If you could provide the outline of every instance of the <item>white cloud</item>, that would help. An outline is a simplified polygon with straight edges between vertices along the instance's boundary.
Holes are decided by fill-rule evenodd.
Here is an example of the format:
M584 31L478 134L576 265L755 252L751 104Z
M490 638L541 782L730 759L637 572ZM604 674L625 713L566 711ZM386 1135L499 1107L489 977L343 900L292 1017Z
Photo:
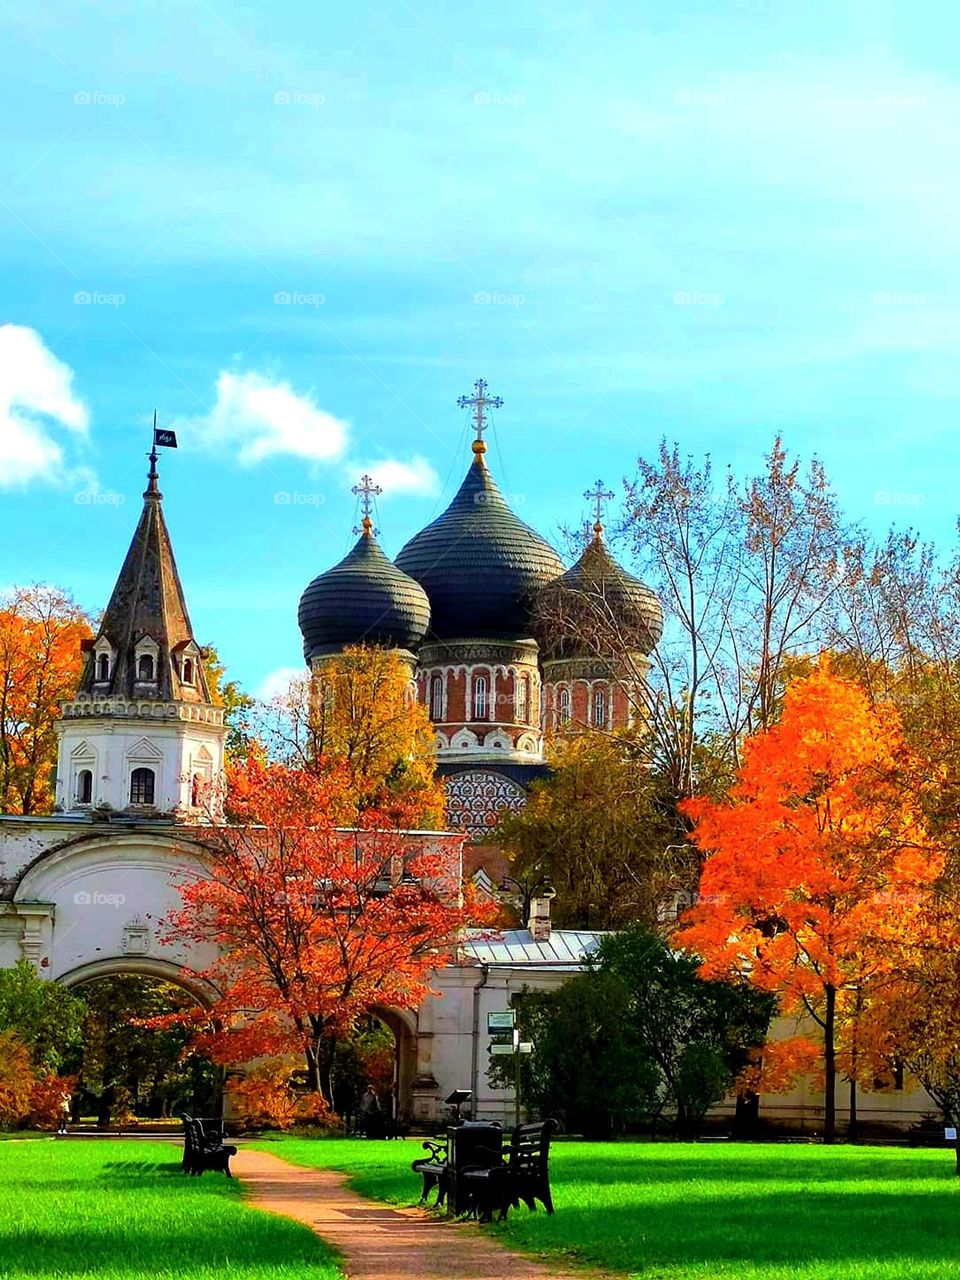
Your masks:
M318 406L311 391L300 395L286 381L274 381L256 372L238 373L222 371L217 378L215 404L207 415L178 424L196 433L204 447L234 449L241 464L251 466L278 455L293 456L317 462L337 460L345 452L349 434L349 425Z
M298 667L281 667L271 672L265 676L253 695L258 700L268 702L274 698L287 693L293 680L304 680L308 674L305 666Z
M349 459L350 425L322 408L312 392L299 393L288 383L254 371L240 373L221 371L216 381L216 399L212 410L199 417L180 420L172 424L183 432L182 444L194 440L205 448L231 452L247 467L281 456L299 458L315 463L339 462L353 483L366 472L390 495L434 496L439 490L439 477L427 459L417 454L407 461L391 458L360 464Z
M64 430L81 435L86 433L89 421L87 408L73 391L73 371L53 355L35 330L12 324L0 325L0 487L14 487L34 481L56 482L66 479L62 446L53 433Z
M420 496L435 496L439 491L439 477L428 460L419 455L415 455L408 463L390 458L362 464L350 464L349 475L357 477L368 473L384 490L386 496L409 494Z

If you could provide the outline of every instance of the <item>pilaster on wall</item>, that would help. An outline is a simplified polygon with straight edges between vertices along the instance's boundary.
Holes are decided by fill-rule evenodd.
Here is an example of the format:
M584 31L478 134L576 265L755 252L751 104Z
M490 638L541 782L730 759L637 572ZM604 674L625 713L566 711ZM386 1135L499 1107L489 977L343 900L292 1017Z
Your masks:
M0 903L0 967L10 967L20 959L27 959L39 973L44 968L55 908L53 903Z

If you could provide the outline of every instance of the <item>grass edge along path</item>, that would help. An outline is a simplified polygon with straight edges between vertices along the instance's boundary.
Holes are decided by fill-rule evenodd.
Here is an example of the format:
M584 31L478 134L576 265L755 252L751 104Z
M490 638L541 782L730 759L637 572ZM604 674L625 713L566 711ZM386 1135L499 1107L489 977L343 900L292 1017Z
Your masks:
M69 1276L102 1280L290 1280L343 1280L336 1251L302 1225L273 1216L248 1204L240 1184L212 1172L193 1179L180 1172L180 1146L161 1142L101 1139L96 1141L40 1139L0 1143L0 1274L7 1280L60 1280Z
M583 1273L560 1272L553 1258L545 1266L481 1232L474 1224L447 1220L414 1207L397 1208L362 1196L350 1188L348 1177L337 1171L291 1163L256 1144L242 1148L233 1162L235 1173L249 1190L254 1204L306 1224L338 1249L350 1280L575 1280Z
M567 1265L582 1264L639 1280L950 1280L960 1273L960 1185L951 1151L797 1144L559 1143L551 1151L551 1172L557 1215L514 1211L506 1224L483 1228L513 1248ZM297 1164L341 1171L358 1193L398 1205L415 1203L420 1185L408 1165L420 1152L419 1141L392 1142L265 1136L252 1145Z

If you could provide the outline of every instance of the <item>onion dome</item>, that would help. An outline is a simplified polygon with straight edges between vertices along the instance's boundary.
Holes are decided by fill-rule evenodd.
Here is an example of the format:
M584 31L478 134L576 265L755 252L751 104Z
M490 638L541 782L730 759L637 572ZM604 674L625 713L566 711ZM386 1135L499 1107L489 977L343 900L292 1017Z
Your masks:
M422 587L390 561L377 543L370 518L365 516L360 538L348 555L338 564L312 581L302 595L297 619L304 639L304 652L308 665L313 658L334 653L349 645L364 644L396 649L415 649L425 636L430 619L430 603Z
M485 446L481 438L473 441L474 460L461 486L447 510L405 545L396 559L397 566L417 580L431 599L431 635L438 639L494 638L506 640L527 638L532 634L533 600L537 590L561 574L563 563L551 546L514 514L501 494L484 461Z
M626 650L649 655L662 635L664 618L661 604L655 592L639 579L622 568L611 556L602 538L603 527L598 520L594 527L594 536L578 560L569 570L540 592L537 601L538 638L548 659L608 653L611 658Z

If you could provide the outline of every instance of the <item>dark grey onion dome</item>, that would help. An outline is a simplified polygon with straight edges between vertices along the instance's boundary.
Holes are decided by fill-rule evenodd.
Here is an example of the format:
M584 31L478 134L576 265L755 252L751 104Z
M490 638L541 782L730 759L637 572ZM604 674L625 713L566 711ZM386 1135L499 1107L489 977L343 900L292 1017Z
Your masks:
M547 659L608 652L611 657L624 649L649 655L662 635L664 619L661 603L655 592L639 579L625 570L612 558L602 538L602 526L594 525L595 534L574 566L539 593L537 600L537 636Z
M520 639L532 636L533 600L536 591L563 571L562 561L548 543L514 514L499 491L483 460L482 441L474 444L475 458L454 500L440 516L407 543L396 558L396 565L414 578L426 589L431 605L431 633L436 639L477 638Z
M371 529L366 529L355 546L341 562L312 581L301 596L297 619L304 639L305 660L337 652L347 645L362 644L411 650L416 648L425 636L430 620L430 603L423 588L388 559L378 544Z

